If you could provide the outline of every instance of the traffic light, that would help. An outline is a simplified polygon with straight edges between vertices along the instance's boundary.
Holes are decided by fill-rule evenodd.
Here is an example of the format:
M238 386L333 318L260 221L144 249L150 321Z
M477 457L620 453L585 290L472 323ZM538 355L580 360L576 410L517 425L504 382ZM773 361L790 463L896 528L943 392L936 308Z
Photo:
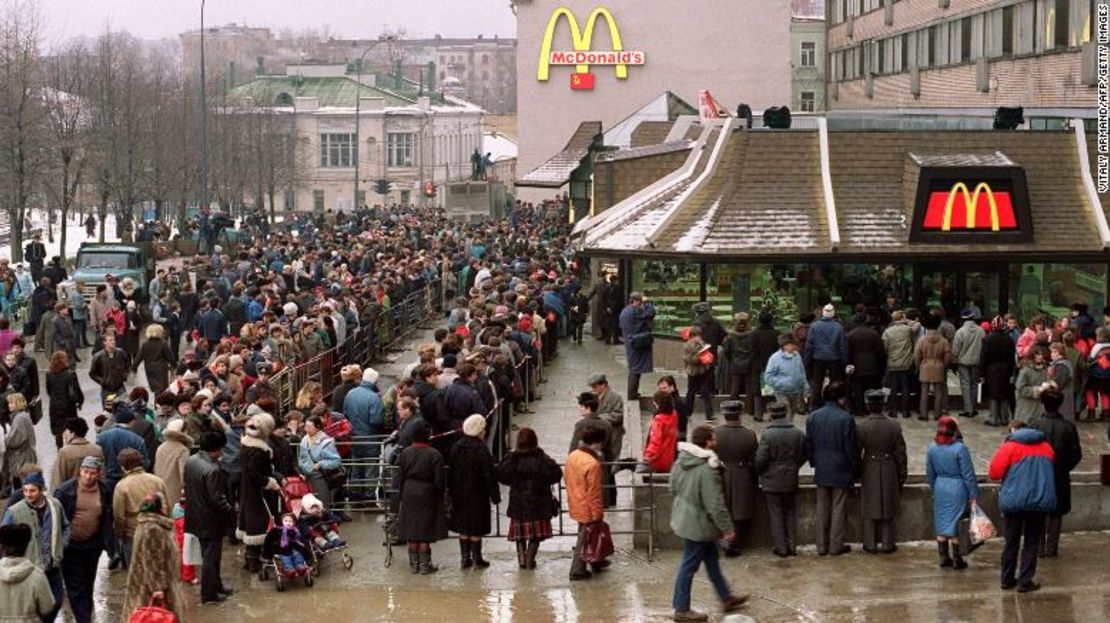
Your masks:
M430 198L436 196L436 190L433 182L429 181L425 182L424 189L424 195Z
M375 184L375 190L378 194L383 195L387 195L390 191L390 184L388 180L382 179L378 179Z

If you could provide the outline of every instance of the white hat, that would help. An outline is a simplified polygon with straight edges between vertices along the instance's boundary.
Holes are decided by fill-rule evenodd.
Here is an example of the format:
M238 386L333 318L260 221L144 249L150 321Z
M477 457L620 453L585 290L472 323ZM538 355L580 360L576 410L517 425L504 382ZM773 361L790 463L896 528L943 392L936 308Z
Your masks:
M463 426L463 431L466 436L476 437L485 431L486 425L485 417L479 414L474 414L465 419Z
M184 428L184 420L181 418L174 418L167 423L165 428L166 432L183 432Z
M822 315L825 317L830 317L830 318L835 316L835 307L830 303L825 305L822 311Z
M302 508L309 512L311 508L318 507L323 511L323 505L320 499L312 493L308 493L303 496L301 500L302 502Z
M367 382L371 384L376 384L380 376L380 375L375 369L371 368L367 368L363 371L362 378L362 382Z
M285 316L290 317L294 317L297 315L298 309L297 305L292 302L286 302L282 307Z

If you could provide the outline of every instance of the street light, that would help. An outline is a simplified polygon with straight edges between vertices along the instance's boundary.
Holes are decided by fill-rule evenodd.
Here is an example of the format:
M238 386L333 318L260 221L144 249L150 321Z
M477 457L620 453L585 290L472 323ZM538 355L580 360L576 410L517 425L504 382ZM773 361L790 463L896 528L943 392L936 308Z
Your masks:
M378 40L367 47L357 60L356 79L356 95L355 128L353 157L354 173L354 183L352 212L359 210L359 189L360 181L359 177L360 131L361 88L362 64L367 55L381 43L394 40L394 36L379 36Z
M199 119L200 161L199 166L200 170L201 198L201 207L209 204L208 171L207 117L206 92L204 29L204 13L206 0L201 0L200 27L200 62L199 99L200 114Z

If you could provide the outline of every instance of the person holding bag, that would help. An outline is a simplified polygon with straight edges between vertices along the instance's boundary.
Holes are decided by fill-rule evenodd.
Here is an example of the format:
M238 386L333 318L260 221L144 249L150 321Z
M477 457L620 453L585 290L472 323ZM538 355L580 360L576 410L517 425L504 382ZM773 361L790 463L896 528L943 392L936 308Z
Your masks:
M551 494L551 486L562 480L562 472L557 463L539 447L536 433L533 429L525 427L518 432L515 450L498 466L497 473L499 482L510 487L507 515L510 519L508 540L516 543L519 569L535 569L537 553L541 542L552 536L551 519L561 514L560 501Z
M937 537L940 567L961 570L967 567L958 545L958 523L971 506L975 505L980 493L970 453L962 440L958 423L953 417L945 416L938 419L935 443L929 448L927 456L927 480L933 492L934 530Z
M339 453L333 440L324 431L323 419L315 415L306 420L304 426L305 436L301 439L298 456L298 465L300 471L310 483L316 496L321 500L326 508L332 508L332 492L341 481L344 476Z

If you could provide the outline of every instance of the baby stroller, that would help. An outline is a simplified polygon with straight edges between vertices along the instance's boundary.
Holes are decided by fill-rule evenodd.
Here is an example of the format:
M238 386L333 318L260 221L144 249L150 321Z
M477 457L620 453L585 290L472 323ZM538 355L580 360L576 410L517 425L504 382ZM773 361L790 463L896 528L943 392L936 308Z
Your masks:
M262 558L262 567L258 574L261 581L268 581L272 572L276 580L276 589L280 592L284 591L286 583L302 579L306 587L311 587L319 567L315 551L309 544L310 540L302 534L305 545L300 551L305 560L307 567L305 571L299 571L295 569L285 569L279 554L282 532L281 527L280 512L274 513L264 495L263 500L270 516L271 526L263 543ZM311 487L301 476L290 476L285 479L281 492L282 503L286 512L292 513L296 516L301 510L301 498L311 491Z
M340 521L338 516L323 508L322 502L313 494L305 494L299 502L302 507L298 516L298 525L305 536L316 560L322 562L326 557L338 555L344 568L349 571L353 566L353 558L346 552L347 544L339 537L338 532ZM315 569L318 576L321 564L316 564Z

